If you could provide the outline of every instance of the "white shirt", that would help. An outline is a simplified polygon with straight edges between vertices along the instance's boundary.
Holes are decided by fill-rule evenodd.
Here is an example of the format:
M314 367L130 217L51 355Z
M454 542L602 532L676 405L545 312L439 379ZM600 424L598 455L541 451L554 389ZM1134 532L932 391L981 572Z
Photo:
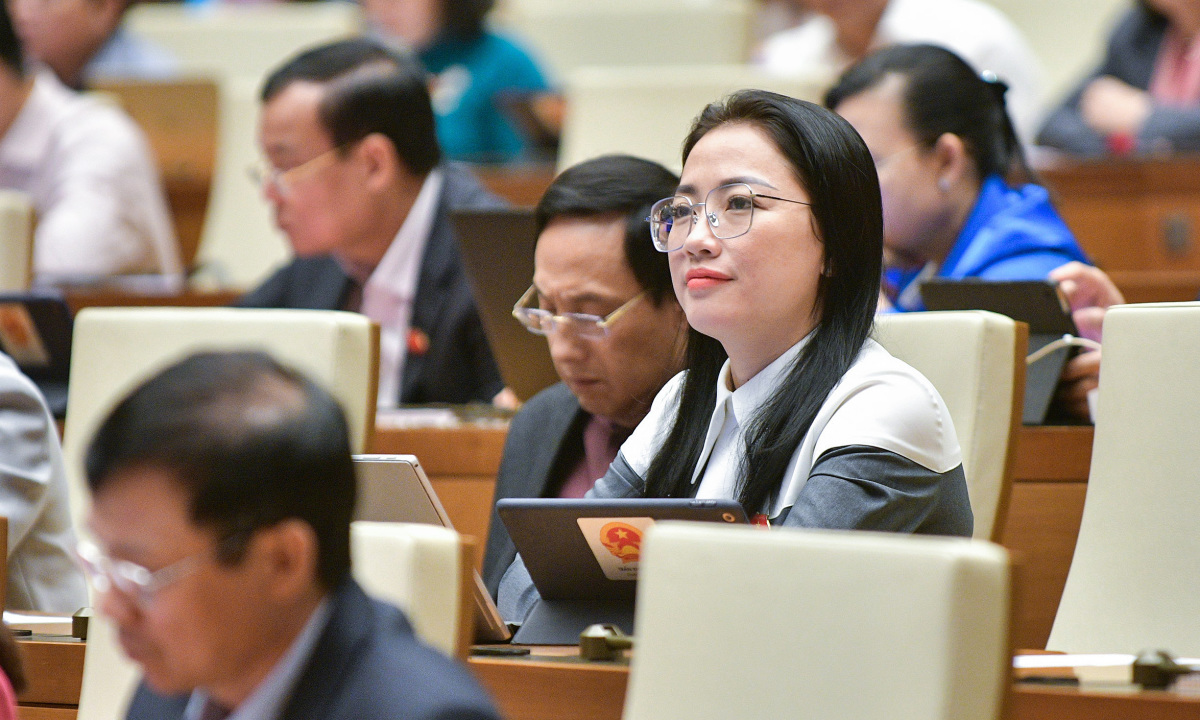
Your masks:
M67 479L57 431L52 417L34 383L21 372L7 355L0 353L0 514L8 518L8 574L7 609L30 610L59 613L72 613L88 604L87 588L82 573L72 560L71 550L75 542L68 505Z
M867 340L859 356L831 391L791 459L780 490L767 514L773 517L795 504L816 460L826 451L843 446L866 445L895 453L937 473L947 473L961 464L961 453L951 417L939 394L922 374L891 355L874 340ZM700 482L697 498L735 498L736 471L744 448L743 425L772 397L807 338L791 348L735 391L729 389L730 362L726 361L718 379L716 403L701 454L693 474L693 482ZM644 478L651 462L672 422L684 376L681 372L658 393L649 412L619 451L634 472Z
M417 288L423 256L431 231L444 180L442 172L435 168L427 176L410 211L384 256L365 284L360 312L380 325L380 360L377 402L379 407L394 408L398 401L401 377L406 357L413 302Z
M30 194L38 217L33 256L34 280L40 283L128 274L164 274L179 277L181 270L178 248L157 170L143 134L123 112L98 98L81 95L66 88L47 70L38 71L30 95L0 143L0 186Z
M873 42L874 47L905 43L927 43L943 46L957 54L978 71L990 70L1009 85L1007 106L1019 136L1027 144L1031 143L1041 119L1042 70L1035 54L1016 26L998 9L979 0L891 0L880 19ZM851 62L837 46L835 24L824 15L814 15L797 26L771 36L761 47L759 62L769 72L784 75L811 68L841 73Z

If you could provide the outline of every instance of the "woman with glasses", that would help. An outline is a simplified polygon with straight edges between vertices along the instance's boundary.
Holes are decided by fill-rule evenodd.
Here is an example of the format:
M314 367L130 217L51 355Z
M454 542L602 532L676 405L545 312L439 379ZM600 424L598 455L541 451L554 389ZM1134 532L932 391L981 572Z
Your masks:
M1027 182L1032 178L1005 107L1005 84L979 75L951 51L931 45L907 45L882 49L846 71L826 96L826 105L844 117L859 132L874 158L884 201L885 302L900 311L925 309L918 292L922 282L930 277L1002 280L1041 280L1061 264L1087 260L1072 234L1055 211L1044 188Z
M655 204L649 218L654 246L668 255L674 289L690 325L686 370L667 383L589 497L684 497L737 499L758 524L970 536L972 519L956 436L944 403L927 380L869 338L877 298L882 254L882 216L878 183L867 148L846 121L815 105L763 91L748 89L704 109L685 141L681 182L674 196ZM522 620L538 598L519 557L501 582L500 609L509 620Z

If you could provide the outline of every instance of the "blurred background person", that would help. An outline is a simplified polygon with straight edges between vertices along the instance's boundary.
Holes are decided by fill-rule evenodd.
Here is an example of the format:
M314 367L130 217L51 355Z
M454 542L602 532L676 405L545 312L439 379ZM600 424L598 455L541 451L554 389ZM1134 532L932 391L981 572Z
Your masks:
M1104 60L1047 119L1038 136L1038 143L1083 156L1200 152L1200 0L1140 0L1125 14L1109 38Z
M1044 280L1053 269L1072 261L1088 261L1070 231L1054 209L1045 188L1031 183L1032 177L1005 107L1005 85L981 78L968 64L947 49L931 45L899 45L880 50L849 69L826 95L826 104L847 119L862 136L873 156L879 176L884 208L885 301L899 311L921 310L920 282L933 277L958 279L972 277L994 280Z
M276 224L286 235L296 257L238 301L243 307L333 309L362 312L381 326L379 404L384 407L415 403L491 401L504 387L483 328L449 215L454 209L491 208L502 206L465 167L442 161L424 71L413 55L389 47L376 39L358 38L318 46L287 60L267 78L263 89L259 141L268 164L258 170L265 197L272 206Z
M0 353L0 515L8 518L7 609L70 614L89 604L84 577L72 560L75 537L69 512L67 482L57 427L35 384L21 372L7 355Z
M875 50L894 44L928 43L948 48L964 59L978 72L991 71L1011 88L1009 107L1020 138L1029 143L1042 117L1041 98L1042 71L1036 56L1020 31L1000 10L980 0L787 0L796 8L809 13L798 25L767 38L759 50L759 61L768 71L784 74L809 68L826 69L838 73Z
M26 72L21 49L5 5L0 7L0 187L22 191L31 196L38 218L33 251L34 282L46 284L93 280L116 275L161 274L171 286L182 281L178 247L157 169L144 135L129 117L108 102L69 90L48 70Z
M675 192L679 178L657 163L628 156L605 156L577 164L561 173L547 189L537 207L538 236L535 253L533 286L516 311L531 332L545 335L555 367L563 382L538 393L525 404L510 423L494 497L582 497L607 470L622 443L649 410L654 397L671 376L682 369L687 324L672 288L667 256L655 250L648 237L646 218L654 202ZM486 584L495 598L500 580L516 553L502 521L493 510L483 572Z
M155 80L170 78L178 74L178 63L174 56L165 49L123 28L121 23L133 0L7 0L20 38L30 58L50 68L64 85L76 89L83 89L93 81L111 79L132 79Z
M490 30L485 20L495 0L359 0L372 30L381 36L400 42L417 52L422 63L432 76L431 88L439 142L449 159L484 163L513 161L528 157L532 150L530 139L514 121L523 108L532 111L539 97L551 90L544 73L528 51L511 38Z

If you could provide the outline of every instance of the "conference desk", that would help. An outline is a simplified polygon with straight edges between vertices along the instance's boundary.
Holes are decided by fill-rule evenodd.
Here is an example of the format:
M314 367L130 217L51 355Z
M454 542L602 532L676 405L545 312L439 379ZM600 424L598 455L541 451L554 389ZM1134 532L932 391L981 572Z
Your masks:
M562 657L562 649L554 649L554 654L515 658L493 658L473 657L468 661L476 675L492 694L506 720L619 720L624 701L629 666L622 662L587 662L571 657ZM1009 692L1003 717L1008 720L1179 720L1200 718L1200 696L1164 691L1132 691L1014 683Z
M1090 461L1093 430L1090 426L1048 427L1022 427L1017 441L1012 492L1007 520L999 540L1011 551L1019 568L1014 593L1015 614L1014 641L1017 647L1044 648L1072 558L1082 512ZM484 425L466 423L450 428L397 428L378 424L372 446L374 452L417 454L457 530L481 539L477 546L483 548L490 520L495 478L503 448L506 426L494 422Z
M469 666L492 694L507 720L617 720L621 714L629 672L628 664L615 662L586 662L565 655L574 649L556 648L523 658L470 658ZM1050 687L1020 683L1013 685L1007 701L1005 720L1178 720L1200 718L1200 696L1160 691L1122 692L1076 687ZM31 685L19 698L21 720L74 720L78 703L85 644L67 638L43 636L21 641Z

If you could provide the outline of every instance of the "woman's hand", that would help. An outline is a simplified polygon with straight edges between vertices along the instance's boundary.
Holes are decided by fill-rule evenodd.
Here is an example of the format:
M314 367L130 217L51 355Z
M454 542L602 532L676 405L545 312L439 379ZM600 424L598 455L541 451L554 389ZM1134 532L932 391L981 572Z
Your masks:
M1108 307L1125 302L1122 294L1109 277L1100 269L1078 262L1070 262L1051 271L1048 278L1057 282L1072 311L1072 317L1081 336L1099 342L1101 338L1103 317Z

